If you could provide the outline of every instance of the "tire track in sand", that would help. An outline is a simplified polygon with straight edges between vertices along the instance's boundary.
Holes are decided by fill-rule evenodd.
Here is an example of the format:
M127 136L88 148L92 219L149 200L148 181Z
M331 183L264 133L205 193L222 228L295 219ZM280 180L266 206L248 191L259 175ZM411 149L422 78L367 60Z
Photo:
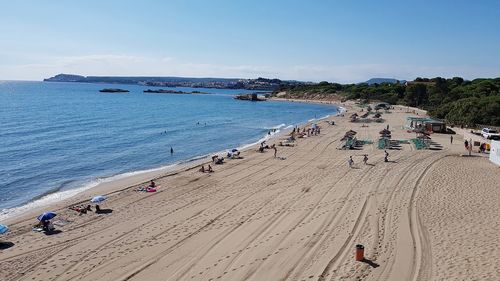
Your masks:
M316 202L313 208L311 208L311 211L303 215L290 229L294 229L300 225L304 220L311 216L314 211L315 208L322 202L324 198L333 188L329 188L326 193L324 193L320 200ZM253 232L258 234L243 247L241 248L245 249L246 248L260 238L266 236L266 234L261 231L261 228L260 228ZM239 252L238 254L233 257L229 263L224 269L225 270L226 270L232 266L241 255L243 255L243 252ZM291 233L292 232L287 232L281 239L281 241L284 241L286 237L288 237ZM289 201L292 203L298 203L294 200L297 198L293 198L293 199ZM280 218L281 216L273 220L271 224L270 225ZM275 248L280 248L278 247L282 244L280 242ZM294 205L292 204L287 206L287 208L289 208ZM281 212L279 213L283 214L285 213ZM251 276L247 276L247 278L249 277Z
M174 210L174 211L161 216L150 220L149 223L143 224L127 232L116 239L114 239L110 242L105 243L98 247L98 249L92 251L79 259L83 262L83 258L88 256L93 255L98 251L108 247L125 239L127 235L133 234L139 229L152 225L156 224L158 220L166 217L176 212L186 208L192 207L192 205L198 202L202 201L211 194L206 195L208 196L201 197L186 204L181 207ZM246 178L253 177L264 170L268 172L270 171L267 167L263 167L258 170L239 178L235 178L229 183L224 184L229 186ZM202 214L202 211L184 220L184 222L177 224L172 227L167 229L156 235L157 237L162 235L188 222L192 219ZM227 195L224 199L220 200L205 209L205 211L216 205L221 203L234 196L235 195ZM63 273L67 272L78 266L82 262L79 262L66 269ZM111 260L94 268L97 269L101 268L107 264L114 262ZM278 168L278 169L267 174L269 176L282 170ZM250 167L258 166L255 164ZM203 185L198 188L202 187Z
M426 230L421 228L421 221L418 215L418 211L415 198L423 178L425 178L432 167L438 162L449 156L449 154L436 159L427 166L421 174L413 187L409 205L408 207L409 227L410 227L413 246L415 250L412 258L413 260L411 272L411 280L429 280L431 276L431 271L430 262L432 258L431 251L431 246L429 242ZM426 266L422 266L423 263Z
M83 234L70 240L41 248L36 249L13 256L7 258L1 261L6 261L10 260L38 252L49 252L48 249L59 248L59 250L53 251L49 251L52 253L48 256L44 255L44 261L52 258L61 252L75 245L88 238L87 234ZM137 230L150 225L154 225L157 221L159 219L163 218L183 209L190 207L194 203L201 201L207 196L192 201L165 214L159 217L152 218L147 222L140 225L123 234L116 237L111 244L118 242L126 238L126 236L133 233ZM62 278L63 274L77 266L87 257L94 254L101 249L106 248L111 243L107 242L80 258L80 261L66 269L57 279ZM188 195L208 185L204 184L184 192L167 201L172 201L178 199L183 196ZM238 178L233 178L235 179L227 184L230 185L261 172L267 168L263 167L251 174ZM40 265L36 263L32 266L22 272L19 276L10 280L17 280L24 277L26 273ZM85 223L86 226L100 221L106 217L101 216L93 220ZM149 196L144 196L133 202L138 202L149 199L157 194L154 194ZM97 235L107 230L109 227L93 232L93 235ZM177 188L181 188L192 184L191 181L176 187ZM253 165L250 167L254 167L268 159L264 159ZM70 231L82 227L82 225L77 226L67 231ZM134 188L135 186L129 187L126 189ZM135 193L131 193L131 196ZM234 166L228 167L233 168Z
M215 218L210 222L199 229L174 245L156 255L148 262L144 265L140 267L135 271L120 279L124 281L129 280L135 276L160 260L164 256L171 252L180 246L184 242L191 237L200 232L205 228L212 224L215 221L223 217L223 215L228 213L242 203L251 197L267 187L268 186L264 186L257 191L249 195L232 207L227 212L221 214ZM291 174L304 167L310 162L316 158L312 157L310 161L305 164L298 167L291 172L286 175ZM324 149L322 149L320 154L324 152L329 146L337 140L335 139L330 142L326 145ZM321 142L318 142L313 148L317 147ZM295 163L291 163L285 167L293 165ZM283 171L283 168L279 169Z
M344 242L335 255L327 264L319 276L317 281L324 281L329 274L329 271L336 266L337 266L340 261L340 259L345 257L349 251L349 246L359 234L361 230L360 225L362 221L366 218L367 208L370 199L377 191L381 185L384 181L385 177L390 171L387 169L383 169L383 176L377 176L380 180L370 191L366 192L361 210L360 210L353 226ZM395 159L400 163L410 157L400 157Z

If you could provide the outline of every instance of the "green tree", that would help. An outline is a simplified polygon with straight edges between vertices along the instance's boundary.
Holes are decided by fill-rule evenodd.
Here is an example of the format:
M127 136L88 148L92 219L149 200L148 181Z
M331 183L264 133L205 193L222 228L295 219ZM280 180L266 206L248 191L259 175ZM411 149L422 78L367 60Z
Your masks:
M427 87L425 84L419 83L415 83L407 87L405 95L405 101L407 105L416 107L425 105L426 104L428 100L428 96Z

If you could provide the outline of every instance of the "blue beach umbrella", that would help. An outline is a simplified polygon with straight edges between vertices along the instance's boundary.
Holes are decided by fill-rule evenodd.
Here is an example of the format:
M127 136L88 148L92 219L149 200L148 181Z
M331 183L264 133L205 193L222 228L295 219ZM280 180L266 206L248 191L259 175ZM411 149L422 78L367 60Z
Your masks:
M100 203L106 200L107 198L106 196L100 195L98 196L96 196L91 199L91 203Z
M237 150L239 149L234 148L230 151L235 152L239 151Z
M0 234L3 234L9 231L9 230L8 226L1 224L0 225Z
M51 219L55 217L57 214L53 212L45 212L36 218L40 221L46 221Z

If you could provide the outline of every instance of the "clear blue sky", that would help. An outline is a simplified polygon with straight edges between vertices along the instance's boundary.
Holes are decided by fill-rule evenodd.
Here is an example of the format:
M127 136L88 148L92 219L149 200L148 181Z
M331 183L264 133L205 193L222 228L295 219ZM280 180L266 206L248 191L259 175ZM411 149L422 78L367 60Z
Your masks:
M335 82L358 82L374 77L392 77L400 79L413 79L418 76L462 76L469 79L480 77L500 77L500 1L429 0L419 1L351 1L239 1L235 0L109 1L16 0L0 2L0 80L16 79L37 80L60 73L72 73L86 75L146 75L212 77L239 77L250 78L263 77L317 81L324 80Z

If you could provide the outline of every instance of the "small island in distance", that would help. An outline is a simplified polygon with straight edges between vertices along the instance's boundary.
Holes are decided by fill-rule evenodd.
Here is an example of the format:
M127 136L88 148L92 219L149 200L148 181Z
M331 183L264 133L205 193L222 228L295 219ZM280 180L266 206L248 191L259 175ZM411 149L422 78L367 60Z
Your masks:
M107 88L99 90L99 92L104 93L127 93L130 91L128 90L116 88Z
M156 93L173 94L207 94L209 93L198 91L187 92L174 90L154 89L156 90L149 89L142 91L145 93Z

